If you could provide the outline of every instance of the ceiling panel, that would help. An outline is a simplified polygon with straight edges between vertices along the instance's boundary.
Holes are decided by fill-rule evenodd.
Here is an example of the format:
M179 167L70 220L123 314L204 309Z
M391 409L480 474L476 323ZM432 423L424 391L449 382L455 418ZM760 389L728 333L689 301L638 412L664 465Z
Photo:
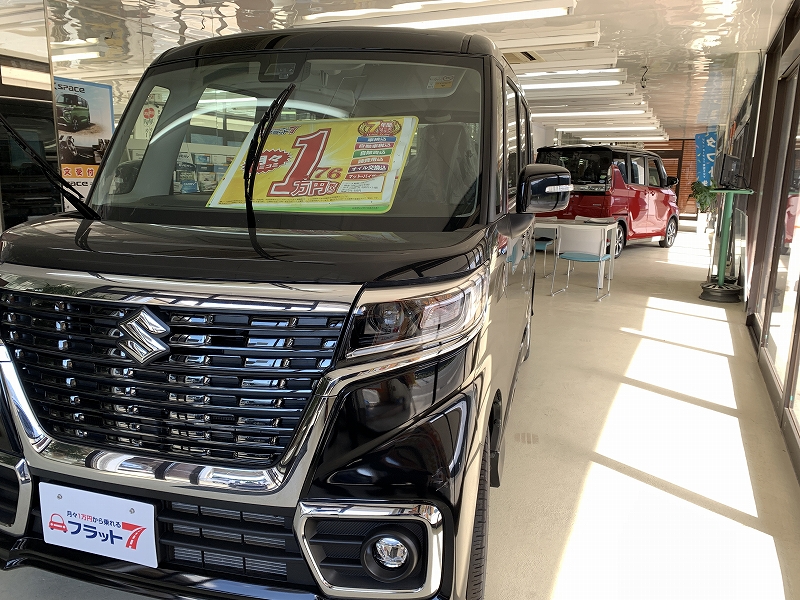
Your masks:
M409 3L396 0L237 0L50 0L48 13L53 56L80 55L93 57L54 63L56 75L114 83L117 113L121 110L143 69L166 48L200 39L240 32L318 25L322 23L392 25L402 22L429 27L431 20L451 24L467 20L455 29L487 35L506 51L528 51L531 62L513 65L517 74L579 71L521 79L523 83L591 81L596 75L580 71L616 68L624 69L625 81L616 88L575 88L527 89L525 94L538 111L597 112L597 106L636 105L646 111L645 116L603 117L617 126L649 119L658 121L671 137L688 137L726 120L730 107L739 103L757 72L759 51L767 47L791 0L660 0L651 3L638 0L487 0L425 0ZM0 0L0 54L47 60L42 0ZM583 122L596 122L597 116L586 116ZM574 123L577 117L565 117L563 122ZM548 126L562 121L547 119ZM545 110L557 102L563 106Z

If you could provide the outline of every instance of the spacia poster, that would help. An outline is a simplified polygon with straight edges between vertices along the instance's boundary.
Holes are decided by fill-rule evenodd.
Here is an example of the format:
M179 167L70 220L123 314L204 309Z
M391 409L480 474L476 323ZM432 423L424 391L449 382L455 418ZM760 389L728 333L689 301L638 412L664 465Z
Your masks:
M284 122L277 123L270 134L258 165L253 196L254 210L378 214L386 212L391 208L418 122L416 117L393 117ZM243 168L253 131L252 130L206 205L212 207L244 208Z
M54 77L54 96L56 104L58 139L58 154L62 177L77 187L82 194L86 196L108 145L114 129L111 86L56 77Z

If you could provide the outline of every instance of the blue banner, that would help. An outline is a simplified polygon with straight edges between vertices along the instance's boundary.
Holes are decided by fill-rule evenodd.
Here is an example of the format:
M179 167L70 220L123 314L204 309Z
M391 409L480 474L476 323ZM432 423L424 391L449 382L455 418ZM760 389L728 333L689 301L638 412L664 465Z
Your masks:
M696 168L697 180L708 186L711 184L711 178L715 161L717 141L717 132L709 132L695 135L696 149Z

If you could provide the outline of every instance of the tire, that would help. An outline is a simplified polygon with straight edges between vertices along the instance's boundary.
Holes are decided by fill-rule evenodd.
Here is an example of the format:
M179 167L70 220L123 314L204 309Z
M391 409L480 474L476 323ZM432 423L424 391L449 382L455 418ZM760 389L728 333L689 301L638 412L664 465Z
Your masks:
M659 241L659 245L663 248L670 248L674 243L677 235L678 227L677 218L676 220L673 216L668 222L665 232L665 237L663 240Z
M618 222L617 229L617 237L615 246L614 251L614 259L618 258L626 244L626 231L625 226Z
M489 435L487 431L483 451L480 480L477 500L469 569L466 600L483 600L484 596L487 550L489 483Z

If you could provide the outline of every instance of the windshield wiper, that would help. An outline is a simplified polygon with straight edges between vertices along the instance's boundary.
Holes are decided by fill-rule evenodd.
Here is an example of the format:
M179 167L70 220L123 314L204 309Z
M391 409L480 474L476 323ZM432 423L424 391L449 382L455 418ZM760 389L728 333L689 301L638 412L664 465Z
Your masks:
M244 166L244 191L249 238L253 249L261 256L270 260L275 259L263 249L258 241L256 217L253 206L253 192L260 159L267 139L282 109L295 89L295 84L291 84L279 94L266 111L257 125L249 147Z
M79 191L61 176L52 166L39 156L36 152L18 133L10 123L0 114L0 123L8 132L11 137L35 163L41 167L46 178L54 185L60 188L62 196L86 219L95 220L101 220L100 215L93 209L89 205L84 203L83 198Z

